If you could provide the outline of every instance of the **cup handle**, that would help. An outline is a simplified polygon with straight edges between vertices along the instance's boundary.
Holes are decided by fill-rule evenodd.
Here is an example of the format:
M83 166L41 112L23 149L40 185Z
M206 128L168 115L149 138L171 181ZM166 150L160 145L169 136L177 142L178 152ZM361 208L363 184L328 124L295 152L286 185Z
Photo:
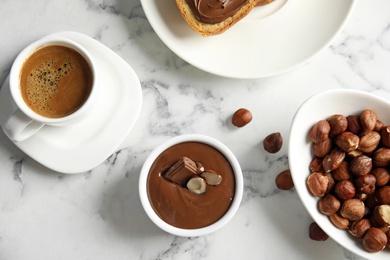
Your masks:
M44 124L33 120L25 115L21 110L18 109L14 112L13 112L3 126L3 130L10 140L17 142L22 141L30 137L40 130L44 125Z

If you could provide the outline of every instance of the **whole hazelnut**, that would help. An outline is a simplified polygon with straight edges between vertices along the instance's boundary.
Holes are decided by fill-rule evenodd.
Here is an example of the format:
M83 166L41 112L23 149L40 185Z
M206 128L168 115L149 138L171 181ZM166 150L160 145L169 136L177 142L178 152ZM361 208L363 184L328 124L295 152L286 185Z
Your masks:
M329 133L331 135L337 135L342 133L346 130L348 126L348 122L345 116L339 114L335 114L331 116L327 119L331 129Z
M359 117L355 115L349 115L348 117L347 115L347 120L348 124L347 131L349 131L357 135L359 135L360 134L362 130L362 126L361 126Z
M349 220L341 216L339 213L332 214L334 215L329 216L330 221L338 228L341 229L347 229L349 226Z
M371 172L371 174L375 176L376 180L376 185L378 186L382 186L386 185L389 181L390 179L390 175L389 171L385 168L384 168L378 167L380 168L374 168Z
M359 191L366 194L373 194L375 190L376 180L375 176L371 174L368 174L359 176L355 179L355 183L358 191Z
M383 204L375 207L373 213L373 217L374 221L378 226L379 227L390 227L390 205Z
M344 202L341 207L340 212L341 216L351 221L354 221L362 219L365 213L365 206L363 202L361 200L357 199L349 199Z
M359 176L367 174L371 171L372 167L372 159L369 157L365 155L360 155L360 156L353 158L350 163L350 167L351 171L354 175Z
M380 229L379 228L371 227L366 233L363 238L362 244L364 249L369 252L374 253L374 252L378 252L384 249L387 244L387 237L385 233Z
M289 169L288 169L279 173L276 178L275 181L276 186L280 189L285 190L289 190L293 188L294 186L294 184L292 178L291 173Z
M312 222L309 227L309 236L312 240L319 241L323 241L327 240L329 236L320 228L316 222Z
M359 239L363 237L367 231L367 230L371 228L371 224L369 220L367 219L361 219L351 223L350 227L349 225L349 230L350 234Z
M377 167L385 167L389 165L390 161L390 148L383 148L383 147L378 149L372 154L373 165Z
M375 216L372 214L369 219L370 219L371 225L372 226L378 228L384 232L386 233L388 230L389 232L390 226L383 226L377 222Z
M333 178L337 181L351 179L352 175L352 173L350 170L350 166L348 162L347 161L343 161L338 168L333 171Z
M268 135L263 142L263 146L266 151L270 153L277 153L281 148L283 144L283 139L280 133L278 132Z
M342 200L348 200L354 198L356 194L356 190L354 184L349 180L343 180L336 183L334 190L335 196Z
M341 204L339 200L334 196L330 194L327 194L318 201L318 208L321 213L325 215L330 216L336 213L340 208Z
M386 204L390 205L390 186L382 186L384 187L380 187L375 193L375 197L379 205L382 204Z
M324 157L331 151L332 145L332 140L330 139L325 139L327 140L317 143L313 143L313 151L316 157L320 157L320 158Z
M252 119L252 114L249 110L244 108L240 108L233 114L232 119L232 124L237 127L242 127L248 124Z
M338 168L344 160L345 156L345 152L340 149L336 147L331 150L331 151L328 155L324 157L322 164L325 171L328 172L332 171Z
M325 120L320 120L314 125L310 131L309 136L312 142L314 143L318 143L324 141L329 138L330 127L329 123Z
M377 122L377 116L376 112L370 109L367 109L363 111L360 116L360 121L362 126L363 132L363 134L366 134L374 130Z
M317 197L323 197L326 191L327 191L328 185L329 180L328 180L327 176L324 175L320 172L312 172L308 177L306 182L309 190L312 194L313 195Z
M370 132L360 137L360 140L358 148L365 153L369 153L375 150L377 147L381 139L380 133L373 131Z
M324 170L322 164L323 158L315 157L314 157L311 162L309 166L310 172L324 172Z
M390 148L390 126L386 126L382 128L380 132L380 136L381 136L382 143L385 147Z
M360 140L359 136L356 135L351 132L343 132L336 137L336 144L339 148L348 153L349 152L356 150L358 147Z
M387 248L389 248L390 250L390 231L389 229L386 233L387 241Z

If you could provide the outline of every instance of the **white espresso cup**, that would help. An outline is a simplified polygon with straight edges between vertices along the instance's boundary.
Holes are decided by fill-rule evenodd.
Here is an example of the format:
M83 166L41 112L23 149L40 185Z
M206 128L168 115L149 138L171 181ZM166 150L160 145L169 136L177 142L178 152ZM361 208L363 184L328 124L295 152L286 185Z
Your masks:
M94 62L87 50L77 43L73 41L63 38L44 38L33 43L26 47L16 58L12 66L9 79L10 91L13 99L16 104L18 109L10 115L8 119L2 126L4 132L13 142L22 141L32 136L40 130L44 125L59 126L68 126L78 122L87 116L91 111L91 107L96 95L96 75Z

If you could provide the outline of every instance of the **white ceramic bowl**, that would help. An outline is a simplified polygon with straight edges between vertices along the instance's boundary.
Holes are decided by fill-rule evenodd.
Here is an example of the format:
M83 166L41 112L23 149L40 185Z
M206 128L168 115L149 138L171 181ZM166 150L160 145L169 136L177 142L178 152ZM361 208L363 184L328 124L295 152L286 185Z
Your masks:
M224 144L217 140L208 136L193 134L187 134L174 137L163 143L153 150L146 160L141 170L139 182L139 194L142 205L149 218L161 229L176 236L189 237L195 237L205 235L216 231L228 223L233 217L237 211L241 202L243 191L243 178L241 168L235 156ZM232 204L224 216L214 223L206 227L195 229L184 229L175 227L163 221L155 212L152 207L148 198L147 189L147 179L151 165L160 154L168 148L174 145L185 142L191 142L189 141L200 142L212 146L218 150L227 158L233 169L235 180L235 192Z
M321 93L313 96L303 103L296 113L291 126L288 152L290 169L297 193L307 210L314 220L332 239L345 248L356 254L369 259L390 259L390 251L387 249L381 252L375 253L368 253L362 248L361 241L353 238L346 230L341 230L335 227L326 216L322 215L318 210L317 205L318 199L311 195L308 190L306 184L306 180L309 174L309 165L314 155L312 151L311 143L309 139L309 131L315 123L334 114L341 114L346 116L355 114L357 115L367 108L372 109L376 111L380 120L386 125L390 124L390 102L371 94L365 92L354 90L339 89L327 91Z

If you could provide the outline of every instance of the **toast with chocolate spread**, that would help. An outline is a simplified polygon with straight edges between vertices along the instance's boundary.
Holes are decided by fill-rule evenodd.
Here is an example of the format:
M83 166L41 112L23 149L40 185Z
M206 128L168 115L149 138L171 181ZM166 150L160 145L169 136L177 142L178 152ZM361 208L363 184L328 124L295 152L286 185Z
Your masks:
M209 36L222 33L232 26L248 14L261 0L175 0L178 7L183 17L193 30L194 30L203 36Z

